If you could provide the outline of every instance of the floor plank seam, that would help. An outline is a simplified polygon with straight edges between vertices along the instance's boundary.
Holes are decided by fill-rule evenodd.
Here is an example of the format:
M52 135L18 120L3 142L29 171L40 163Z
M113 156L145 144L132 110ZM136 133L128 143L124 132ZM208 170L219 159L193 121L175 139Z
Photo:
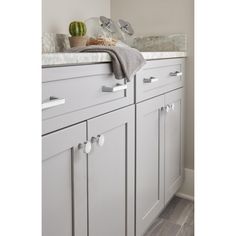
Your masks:
M180 233L183 226L184 225L182 225L176 234L176 236L178 236L179 232Z

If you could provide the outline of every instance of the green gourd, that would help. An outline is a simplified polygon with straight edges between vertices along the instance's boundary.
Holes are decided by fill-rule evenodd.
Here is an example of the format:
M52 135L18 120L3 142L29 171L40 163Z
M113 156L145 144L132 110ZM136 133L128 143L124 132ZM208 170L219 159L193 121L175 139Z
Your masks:
M72 36L84 36L86 34L87 30L85 23L83 22L77 21L73 21L75 22L71 22L69 26L69 32L71 35Z

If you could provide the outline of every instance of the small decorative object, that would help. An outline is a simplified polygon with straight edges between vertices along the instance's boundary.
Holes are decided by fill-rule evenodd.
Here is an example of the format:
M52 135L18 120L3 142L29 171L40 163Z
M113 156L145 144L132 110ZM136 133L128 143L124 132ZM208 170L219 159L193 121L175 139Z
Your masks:
M92 38L89 38L87 42L87 46L92 45L96 45L111 46L115 46L117 42L117 40L110 38L101 38L103 37L94 38L90 37Z
M87 30L85 23L80 21L73 21L75 22L71 22L69 26L69 33L70 33L72 37L69 37L70 46L73 47L86 46L87 40L86 34Z
M86 20L85 21L87 29L87 36L90 38L96 38L94 39L101 38L111 38L119 40L122 40L122 36L119 29L116 25L112 19L107 18L103 16L99 16L101 17L93 17Z

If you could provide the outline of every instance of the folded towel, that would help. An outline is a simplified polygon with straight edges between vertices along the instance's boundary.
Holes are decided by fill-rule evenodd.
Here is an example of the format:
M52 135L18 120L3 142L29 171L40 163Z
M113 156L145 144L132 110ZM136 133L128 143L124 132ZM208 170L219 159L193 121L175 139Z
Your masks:
M104 52L108 53L111 57L112 61L112 68L116 79L126 79L128 82L135 75L137 71L141 69L142 67L146 62L141 53L137 50L136 49L127 47L111 46L92 45L90 46L82 47L78 47L67 49L66 52L76 53L81 52Z

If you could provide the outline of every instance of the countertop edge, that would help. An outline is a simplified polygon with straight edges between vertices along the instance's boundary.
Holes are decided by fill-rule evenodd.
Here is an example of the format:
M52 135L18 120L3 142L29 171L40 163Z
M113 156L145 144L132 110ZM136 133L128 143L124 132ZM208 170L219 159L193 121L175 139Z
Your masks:
M103 63L107 63L111 62L111 58L108 53L44 53L46 54L42 54L42 68L53 67L66 66L83 65L94 64ZM172 52L159 51L161 52L141 52L145 60L149 61L150 60L166 59L187 57L187 53L185 52L176 51L176 52L170 51Z

